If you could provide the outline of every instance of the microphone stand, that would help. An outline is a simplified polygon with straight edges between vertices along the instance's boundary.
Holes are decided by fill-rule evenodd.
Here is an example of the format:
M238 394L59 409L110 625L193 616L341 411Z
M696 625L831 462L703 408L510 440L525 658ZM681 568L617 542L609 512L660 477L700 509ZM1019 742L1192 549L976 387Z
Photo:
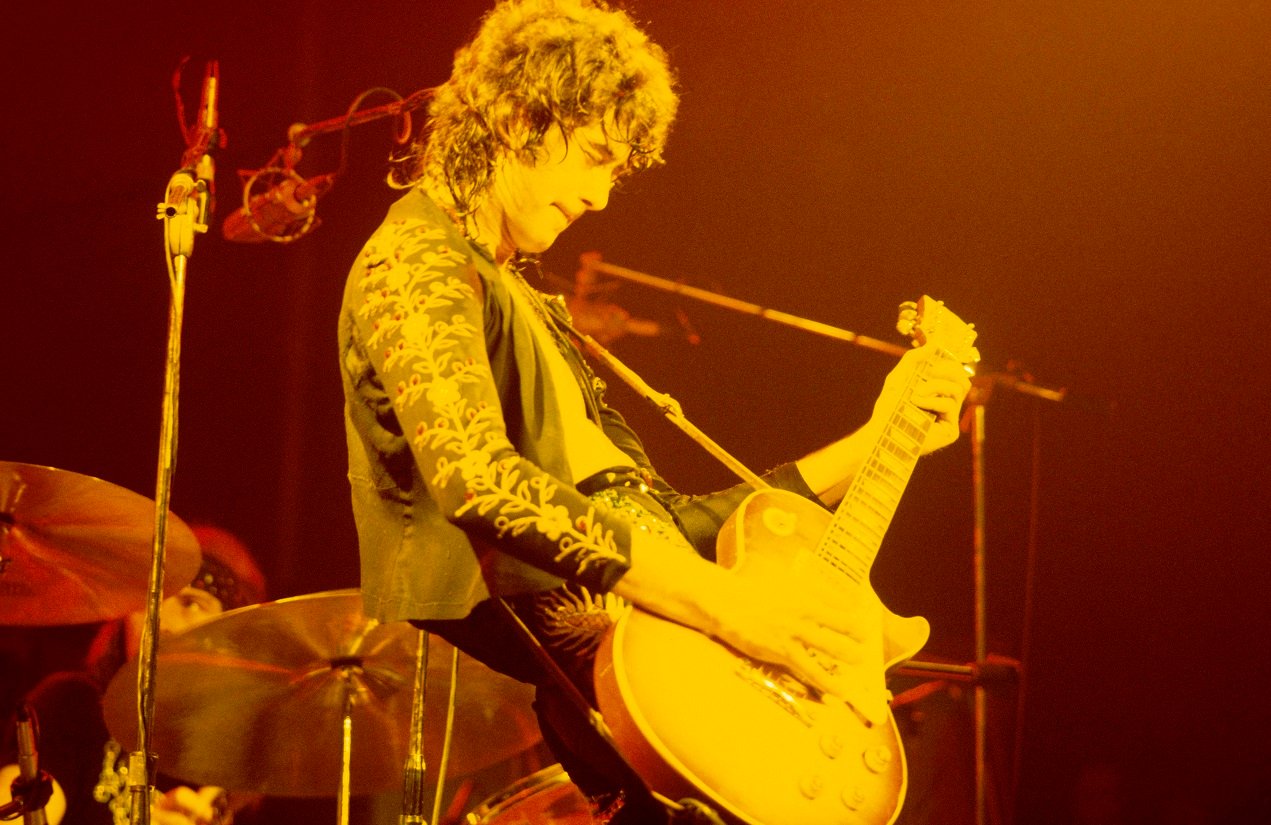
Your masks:
M1010 373L980 371L975 377L962 421L962 431L969 431L972 455L974 630L974 663L960 666L912 659L900 666L896 672L911 675L924 674L970 682L973 686L975 825L986 825L988 812L987 727L987 681L1001 681L1004 673L1023 674L1023 662L991 654L987 649L987 614L984 444L985 440L985 408L993 387L1001 387L1046 401L1064 402L1068 395L1068 389L1045 387L1035 383L1030 378ZM604 274L706 302L863 347L898 356L907 352L906 348L825 324L604 262L599 253L591 252L579 256L583 272ZM594 347L592 352L603 357L607 354Z
M866 348L872 349L899 357L906 352L907 348L870 337L861 335L833 326L739 300L604 262L598 252L591 252L580 255L580 262L584 271L598 272L714 304L731 310L749 314Z
M170 493L176 461L180 350L188 260L192 256L195 233L206 233L211 210L214 166L209 152L222 140L217 122L218 63L210 60L206 68L199 118L195 129L187 134L187 146L180 169L172 175L166 189L164 201L158 205L157 218L164 223L166 259L170 286L169 324L155 500L156 504L151 567L145 617L138 655L138 749L129 754L128 777L131 799L130 822L134 825L149 825L153 770L157 757L149 751L155 706L156 663L154 657L159 630L159 608L162 599ZM181 73L178 67L174 87Z
M348 132L353 127L388 117L399 118L394 137L399 144L404 143L412 132L410 112L426 105L432 94L428 89L417 91L404 98L390 89L376 87L366 91L358 96L345 114L310 124L294 122L287 131L287 145L276 151L264 167L253 170L240 170L239 175L244 179L242 209L228 217L222 229L230 240L248 241L267 240L279 243L291 243L308 234L318 223L315 210L317 197L331 187L343 172L348 143ZM307 181L295 171L305 148L314 137L341 131L345 135L339 167L336 171ZM281 177L284 182L274 186L275 204L292 213L284 226L260 226L253 214L252 189L260 179L270 176ZM358 108L364 98L375 92L387 92L398 98L389 103L367 108ZM230 227L236 215L243 215L247 227L254 235L234 236L245 229L241 226ZM278 192L279 188L289 184L290 188ZM301 196L308 189L309 194Z

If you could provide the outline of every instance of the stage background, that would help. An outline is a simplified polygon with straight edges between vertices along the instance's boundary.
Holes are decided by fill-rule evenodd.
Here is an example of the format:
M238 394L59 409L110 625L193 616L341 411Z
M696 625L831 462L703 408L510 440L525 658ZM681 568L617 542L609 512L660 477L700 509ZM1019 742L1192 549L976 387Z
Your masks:
M1128 821L1238 822L1271 780L1266 674L1269 574L1267 279L1271 265L1271 6L1249 0L1078 2L639 2L635 10L679 68L684 101L663 168L633 180L602 215L585 218L543 258L544 269L568 281L588 250L621 265L892 341L896 304L927 292L977 324L987 366L1018 365L1043 385L1071 390L1062 405L997 390L986 407L990 651L1025 663L1022 690L1003 688L992 721L995 797L1017 823L1078 822L1078 788L1115 784ZM240 534L260 555L276 598L357 585L357 560L346 485L335 325L343 279L361 243L396 195L382 184L393 143L388 120L353 129L345 173L319 204L320 228L292 245L226 243L219 225L242 199L236 170L264 165L293 124L336 117L371 86L406 94L444 80L453 51L472 31L483 2L226 2L215 4L25 3L4 51L3 218L7 270L0 295L4 340L0 459L60 467L153 496L168 302L157 205L183 151L169 79L186 54L185 103L192 114L205 60L219 60L225 146L217 151L214 230L197 240L190 268L182 365L180 447L172 507L183 519L215 522ZM723 445L760 470L825 443L865 419L890 357L626 283L611 298L667 330L660 338L620 337L611 347ZM966 440L922 462L875 568L876 587L893 610L932 619L931 655L962 663L973 656L970 454ZM622 388L613 389L665 475L688 492L727 484L730 476ZM966 774L965 702L950 705L952 748L915 733L910 758ZM297 169L309 177L336 169L340 138L315 138ZM962 807L971 788L955 781L947 804Z

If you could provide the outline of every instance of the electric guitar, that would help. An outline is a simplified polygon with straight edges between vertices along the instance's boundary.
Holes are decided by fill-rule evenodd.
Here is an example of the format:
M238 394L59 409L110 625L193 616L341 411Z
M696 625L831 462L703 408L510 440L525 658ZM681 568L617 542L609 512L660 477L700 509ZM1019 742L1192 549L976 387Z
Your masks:
M930 359L916 369L861 469L833 514L801 496L772 488L751 493L724 525L717 540L718 558L735 574L762 580L778 568L824 593L827 586L865 617L861 662L847 667L852 687L845 697L830 697L798 681L783 668L754 660L699 632L632 607L615 623L598 654L595 678L600 709L620 751L652 789L672 799L696 797L745 825L891 825L899 812L906 789L906 765L885 682L886 671L917 653L929 637L929 624L922 617L900 617L886 608L871 587L872 565L919 455L934 416L911 404L912 389L930 367ZM934 343L934 357L952 358L968 366L978 361L974 329L938 302L924 295L917 303L902 304L899 328L919 344Z

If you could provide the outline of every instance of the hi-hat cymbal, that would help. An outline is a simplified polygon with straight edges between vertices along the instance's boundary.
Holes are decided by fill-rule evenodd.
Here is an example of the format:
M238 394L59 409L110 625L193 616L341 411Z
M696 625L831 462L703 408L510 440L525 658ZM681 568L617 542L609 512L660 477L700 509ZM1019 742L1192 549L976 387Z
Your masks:
M49 467L0 461L0 624L25 626L75 624L109 620L144 608L149 587L155 514L154 500L96 478ZM168 514L164 582L165 596L176 593L193 579L201 560L198 542L191 529L173 514Z
M342 768L343 717L346 697L352 697L350 780L351 793L368 793L400 788L407 758L419 631L405 622L382 624L365 617L357 590L342 590L297 597L236 609L160 642L156 658L155 713L150 747L158 756L158 772L187 782L282 796L337 796ZM455 721L448 776L467 776L517 755L540 741L530 686L500 675L473 659L460 656ZM431 771L440 763L453 647L434 635L430 641L424 728L424 757ZM114 677L103 701L108 728L127 750L137 747L136 661Z

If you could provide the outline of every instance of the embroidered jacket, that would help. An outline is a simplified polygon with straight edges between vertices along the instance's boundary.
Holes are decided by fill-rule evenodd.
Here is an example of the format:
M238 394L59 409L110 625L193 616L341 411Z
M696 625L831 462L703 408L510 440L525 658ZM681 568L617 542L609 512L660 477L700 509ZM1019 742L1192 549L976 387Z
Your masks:
M514 306L503 275L484 249L470 243L440 208L417 190L396 201L355 262L347 280L339 326L351 492L360 545L361 583L367 615L380 620L461 618L487 597L545 590L570 579L602 594L629 568L631 537L627 522L577 491L564 454L561 418L540 340ZM751 489L747 484L698 498L678 494L654 472L636 435L603 400L603 384L575 357L570 359L590 409L607 436L639 468L698 552L712 558L717 529ZM793 464L769 472L768 482L816 500Z

